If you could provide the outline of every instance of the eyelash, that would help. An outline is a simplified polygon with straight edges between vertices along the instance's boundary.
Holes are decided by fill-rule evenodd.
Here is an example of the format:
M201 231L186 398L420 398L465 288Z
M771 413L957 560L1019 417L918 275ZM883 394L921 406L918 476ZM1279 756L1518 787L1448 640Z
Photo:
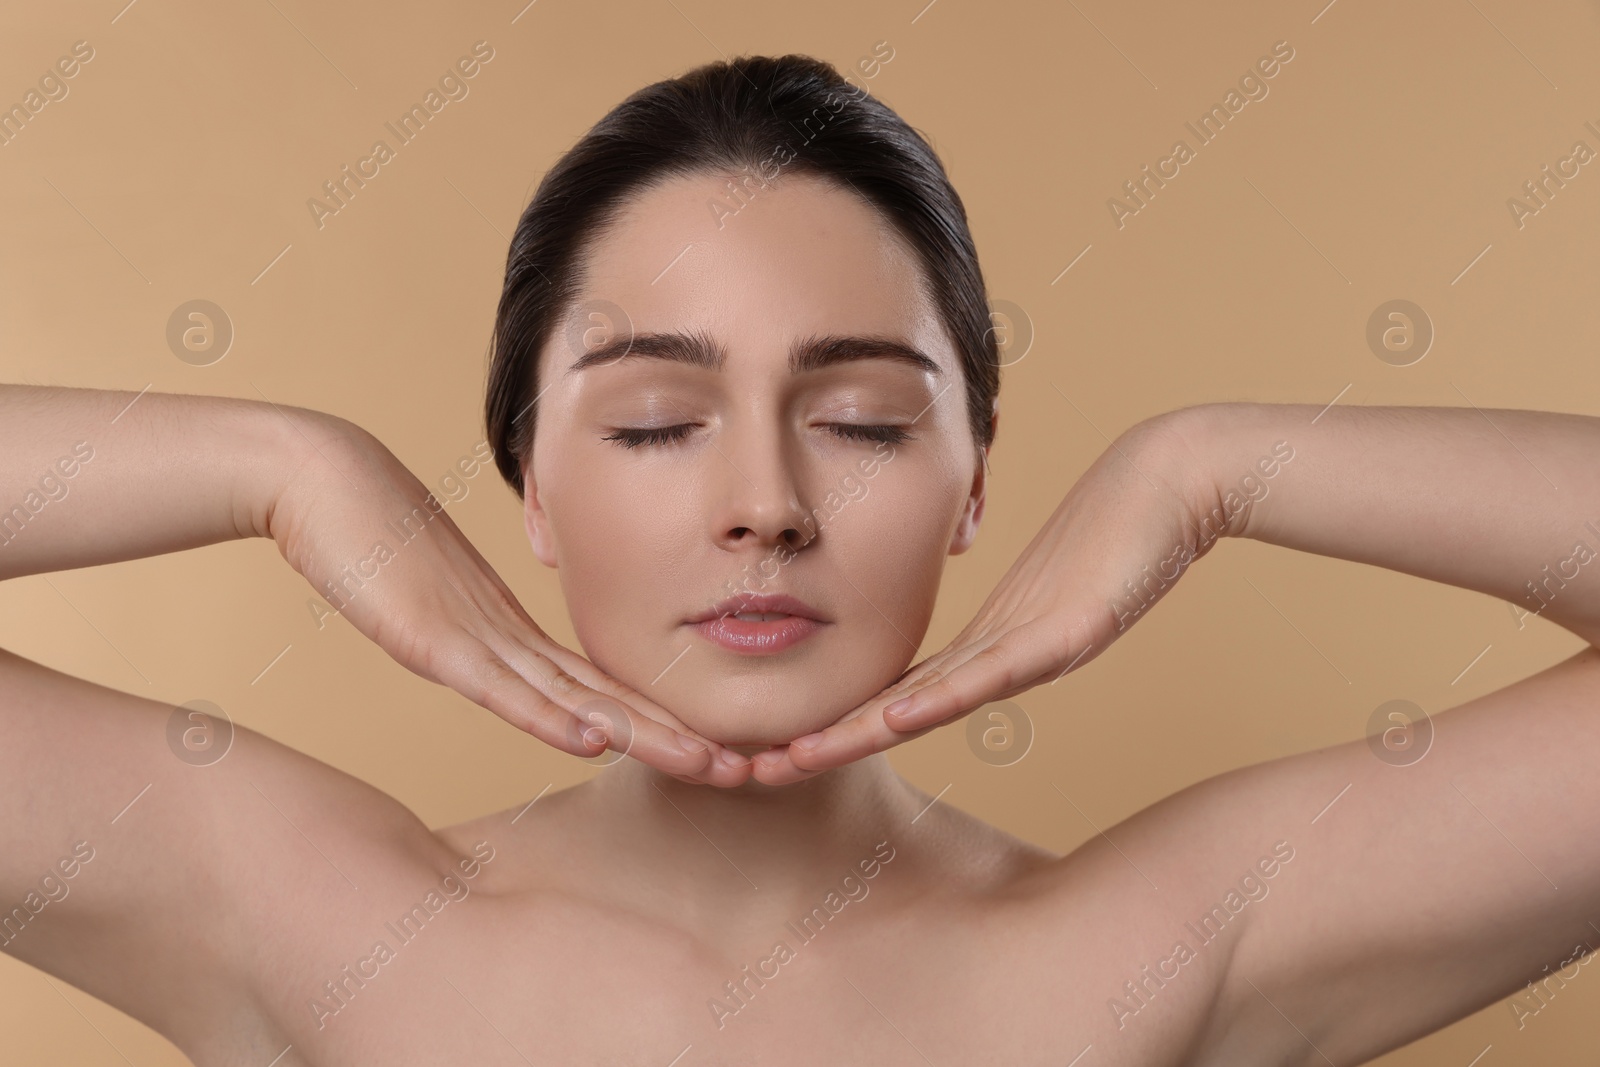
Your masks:
M643 429L621 428L601 440L615 441L623 447L631 449L643 445L654 445L675 443L684 439L693 428L693 424L681 424L673 426ZM899 445L913 436L903 428L888 425L828 424L838 437L848 440L881 442Z

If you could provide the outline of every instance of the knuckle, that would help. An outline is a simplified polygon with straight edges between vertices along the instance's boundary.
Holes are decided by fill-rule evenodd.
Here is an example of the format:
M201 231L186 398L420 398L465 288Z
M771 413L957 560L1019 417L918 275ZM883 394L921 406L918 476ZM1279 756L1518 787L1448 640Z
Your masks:
M422 631L408 621L380 613L372 622L372 639L400 663L430 679L438 678L440 651L434 643L428 640Z
M549 677L549 687L552 693L559 696L568 697L584 688L581 682L575 677L563 669L557 668Z
M981 661L982 665L992 670L1001 680L1008 687L1012 681L1011 658L1007 650L1001 647L1001 642L997 642L981 649L974 655L973 660Z
M492 654L486 654L478 658L475 673L479 681L482 696L490 697L498 693L520 679L504 661Z
M496 701L503 710L502 717L525 732L534 732L534 728L556 705L543 694L529 685L513 668L497 657L489 656L479 669L484 680L483 691L485 699L477 702L485 704L503 694L515 694L516 698Z

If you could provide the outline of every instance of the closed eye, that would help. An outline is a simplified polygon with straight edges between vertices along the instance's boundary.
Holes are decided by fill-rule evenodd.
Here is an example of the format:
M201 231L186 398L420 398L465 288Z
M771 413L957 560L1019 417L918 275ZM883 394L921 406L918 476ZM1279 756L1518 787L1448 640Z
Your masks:
M660 445L680 442L695 428L695 424L679 424L674 426L642 428L620 428L601 440L615 441L623 447L631 449L644 445ZM848 440L883 442L898 444L910 439L912 435L902 427L887 425L844 424L827 424L828 428L838 436Z
M622 428L601 439L616 441L624 447L630 449L645 445L664 444L681 440L693 428L693 424L681 424L673 426L654 428Z
M890 425L828 424L829 428L845 439L893 443L898 444L910 439L911 435L908 431L901 427Z

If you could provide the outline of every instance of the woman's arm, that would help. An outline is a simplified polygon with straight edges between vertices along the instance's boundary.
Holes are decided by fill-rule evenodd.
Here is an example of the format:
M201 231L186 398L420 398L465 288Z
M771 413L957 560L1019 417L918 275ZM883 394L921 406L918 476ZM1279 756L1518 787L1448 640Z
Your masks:
M0 649L0 936L0 950L85 989L174 1037L189 1038L197 1015L246 1019L255 995L259 950L291 907L283 884L345 885L306 842L313 841L350 877L422 880L454 862L418 819L386 794L243 727L229 728L153 700L98 686ZM301 431L313 431L317 413L212 397L0 386L0 577L103 564L264 533L272 504L299 465L316 456ZM207 749L173 742L175 720L181 737L209 741ZM385 842L381 856L365 842Z
M236 538L266 535L271 502L296 465L313 454L307 432L319 413L227 398L10 385L0 385L0 542L0 579L88 566L166 553Z
M1351 407L1286 404L1219 403L1174 411L1179 440L1193 443L1193 468L1210 474L1199 513L1203 525L1228 525L1227 534L1391 569L1489 594L1550 620L1596 645L1600 640L1600 417L1510 409L1439 407ZM1269 482L1257 468L1265 442L1286 441L1294 456Z
M1600 650L1591 647L1543 672L1431 718L1432 744L1420 758L1385 759L1364 739L1231 772L1195 786L1182 809L1166 803L1129 820L1189 833L1213 827L1207 857L1223 851L1235 867L1268 840L1287 840L1296 851L1261 901L1250 903L1220 1003L1228 1021L1205 1060L1358 1063L1522 990L1521 1023L1551 1001L1600 938ZM1513 410L1442 408L1331 408L1302 405L1216 404L1173 414L1185 450L1167 470L1200 471L1197 521L1226 525L1226 533L1389 568L1488 593L1543 615L1593 644L1600 633L1600 534L1600 452L1600 418ZM1294 455L1255 502L1235 513L1265 442L1289 441Z

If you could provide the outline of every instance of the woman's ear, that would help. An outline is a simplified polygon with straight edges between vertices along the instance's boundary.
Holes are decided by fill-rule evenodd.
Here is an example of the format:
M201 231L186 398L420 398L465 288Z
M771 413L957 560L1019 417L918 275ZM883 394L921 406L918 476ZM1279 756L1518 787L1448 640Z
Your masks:
M532 460L523 463L524 505L525 527L535 556L547 567L558 568L558 563L554 538L547 515L538 499L537 486L532 475Z
M997 398L991 411L990 428L990 444L979 451L973 482L961 516L954 532L949 549L949 555L958 555L968 550L975 541L985 506L988 469L988 455L998 431L999 410Z

